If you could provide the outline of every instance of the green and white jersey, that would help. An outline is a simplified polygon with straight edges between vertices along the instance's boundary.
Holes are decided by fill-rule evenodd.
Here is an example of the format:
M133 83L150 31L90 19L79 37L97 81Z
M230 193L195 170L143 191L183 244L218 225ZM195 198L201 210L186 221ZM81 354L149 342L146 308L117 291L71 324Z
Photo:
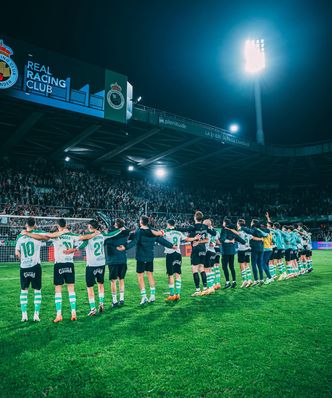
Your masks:
M250 241L253 237L253 235L247 233L242 230L239 231L240 237L245 241L244 245L243 243L238 243L238 251L249 251L251 250Z
M185 240L186 238L186 236L182 233L174 229L167 229L163 232L165 232L164 239L165 239L174 245L178 247L177 248L176 250L168 248L165 247L165 253L168 254L175 253L173 252L181 253L180 249L181 241Z
M80 250L85 248L86 252L86 266L93 267L104 266L106 262L105 258L104 243L106 239L110 238L119 234L122 230L116 230L109 233L101 233L90 239L82 242L84 243L80 246Z
M302 232L303 234L302 238L303 242L303 246L307 246L305 247L309 250L313 249L312 248L311 233L303 230Z
M311 237L312 235L309 231L307 234L307 248L308 250L312 250L312 241Z
M211 252L216 253L215 246L216 248L216 241L219 240L220 236L220 234L217 230L215 236L213 236L209 234L208 233L207 237L209 240L208 244L207 242L206 245L206 250Z
M274 230L274 235L276 242L276 246L278 250L284 250L285 248L285 243L283 234L281 230L277 229Z
M54 253L55 263L68 263L66 262L72 263L73 261L74 253L68 254L63 254L64 250L66 250L74 248L80 245L81 242L78 239L78 235L75 234L70 232L68 232L56 238L52 238L51 241L53 245L54 249Z
M277 241L276 230L274 229L269 229L271 234L272 234L272 248L276 248L277 246L276 242L277 244Z
M42 241L36 240L32 238L25 235L20 234L17 238L15 250L19 250L21 254L20 265L21 268L30 268L40 263L40 251L41 247L45 245ZM41 233L41 231L28 231L34 233Z

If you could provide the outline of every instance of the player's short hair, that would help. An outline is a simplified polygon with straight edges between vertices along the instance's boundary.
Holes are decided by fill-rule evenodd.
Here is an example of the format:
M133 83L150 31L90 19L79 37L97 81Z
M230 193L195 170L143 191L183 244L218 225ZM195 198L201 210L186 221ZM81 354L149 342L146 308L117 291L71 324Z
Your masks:
M167 219L167 224L171 226L174 226L175 224L175 220L173 219L169 219L168 221Z
M195 214L195 219L198 221L202 221L203 219L203 213L200 211L196 211Z
M125 223L123 219L119 218L116 218L115 221L115 225L116 223L119 228L120 228L124 227Z
M272 227L273 225L273 223L269 221L267 222L267 226Z
M243 219L238 219L238 221L236 221L240 224L238 225L242 225L241 226L246 224L245 220Z
M258 227L259 227L260 224L258 219L252 219L251 223L252 223L253 226Z
M62 228L66 227L66 223L65 219L62 218L58 220L57 223L61 228Z
M89 225L93 228L96 229L100 228L99 227L99 226L98 222L94 219L93 219L89 221L88 224Z
M30 227L34 227L36 222L35 223L35 218L31 217L29 217L26 222L26 224Z
M281 226L280 223L276 222L272 225L276 228L279 229L280 229Z
M288 230L289 228L292 232L294 230L294 226L290 225L289 227L288 225Z
M140 218L141 223L145 226L147 226L149 223L149 217L145 215L142 215Z
M224 222L226 226L229 226L231 224L231 220L228 218L224 218L223 222Z

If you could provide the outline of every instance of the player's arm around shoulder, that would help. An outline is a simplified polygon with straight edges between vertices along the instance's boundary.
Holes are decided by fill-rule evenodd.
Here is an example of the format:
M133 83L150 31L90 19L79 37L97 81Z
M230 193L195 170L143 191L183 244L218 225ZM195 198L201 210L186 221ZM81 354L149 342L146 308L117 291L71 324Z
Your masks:
M66 229L62 231L51 232L53 233L47 233L46 236L47 236L51 239L55 239L65 234L67 235L78 236L77 234L74 234L67 229Z
M207 232L212 236L217 236L217 230L216 230L213 228L207 228Z
M157 230L150 228L151 233L156 237L163 237L165 234L166 233L162 230Z
M123 231L126 229L123 226L122 228L116 229L106 233L107 232L103 232L101 233L104 237L104 239L108 239L114 237L118 235Z
M174 249L175 251L177 248L177 246L160 236L161 237L157 237L156 240L158 243L165 247Z
M21 232L22 235L27 236L33 239L43 241L48 241L50 239L48 235L46 234L41 233L29 232L25 230Z
M183 236L183 239L180 239L186 242L189 242L200 241L201 237L202 236L198 234L194 237L189 237Z
M137 244L137 233L138 229L135 231L133 231L130 233L129 234L127 242L125 245L121 245L117 247L117 250L124 251L124 250L128 250L133 247Z
M100 231L96 231L92 233L88 233L81 235L77 238L80 241L86 241L91 239L101 234L101 232Z

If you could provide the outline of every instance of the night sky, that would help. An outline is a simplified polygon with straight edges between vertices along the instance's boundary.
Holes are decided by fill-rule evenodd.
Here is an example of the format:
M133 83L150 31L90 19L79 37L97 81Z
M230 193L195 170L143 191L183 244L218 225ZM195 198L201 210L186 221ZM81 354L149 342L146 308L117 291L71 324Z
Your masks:
M126 74L133 85L135 96L142 95L144 104L221 127L227 128L231 122L238 122L242 128L240 134L248 138L255 138L255 116L252 78L244 73L243 44L247 38L264 38L266 46L267 68L261 78L262 85L264 128L267 142L282 144L298 144L332 139L332 1L309 0L267 1L212 0L142 1L88 1L78 2L27 2L17 7L19 13L8 18L1 18L0 32L15 38Z

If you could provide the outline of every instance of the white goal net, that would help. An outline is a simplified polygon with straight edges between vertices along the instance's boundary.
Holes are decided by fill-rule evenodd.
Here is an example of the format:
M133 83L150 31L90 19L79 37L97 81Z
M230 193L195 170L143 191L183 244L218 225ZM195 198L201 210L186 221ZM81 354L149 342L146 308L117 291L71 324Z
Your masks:
M15 251L16 239L20 232L24 229L29 216L5 215L0 215L0 263L11 262L17 262L15 255ZM38 229L47 232L51 232L56 231L56 224L60 217L34 217ZM65 218L68 227L72 232L80 234L87 230L87 224L90 219L84 218ZM41 261L44 262L50 261L50 262L54 261L54 255L53 246L47 241L41 250ZM75 258L79 260L84 259L85 253L84 251L80 251L75 254Z

